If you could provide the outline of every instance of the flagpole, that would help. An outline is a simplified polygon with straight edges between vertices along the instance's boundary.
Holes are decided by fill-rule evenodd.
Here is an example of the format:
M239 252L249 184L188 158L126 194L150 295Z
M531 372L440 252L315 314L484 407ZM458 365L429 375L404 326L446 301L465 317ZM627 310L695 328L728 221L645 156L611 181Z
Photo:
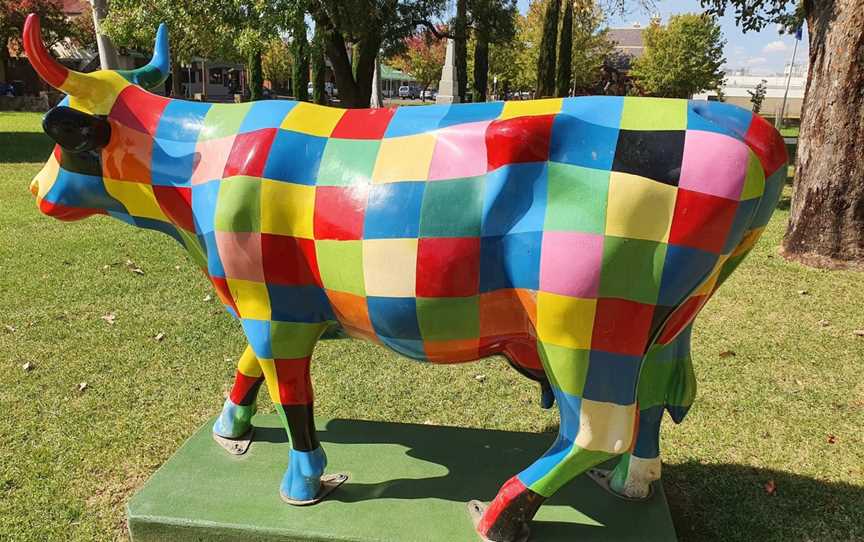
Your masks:
M780 112L776 120L775 125L778 129L782 127L790 84L792 75L794 68L794 64L798 46L800 39L799 34L796 33L796 38L789 68L789 72L787 75L787 79L783 99L781 105Z

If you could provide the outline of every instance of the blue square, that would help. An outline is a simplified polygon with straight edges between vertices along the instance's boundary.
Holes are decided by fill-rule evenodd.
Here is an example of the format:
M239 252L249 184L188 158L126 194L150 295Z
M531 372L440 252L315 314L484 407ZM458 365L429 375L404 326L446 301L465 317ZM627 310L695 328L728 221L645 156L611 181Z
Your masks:
M676 307L682 303L700 284L706 280L713 269L717 259L716 254L694 248L668 244L666 252L661 284L657 304L665 306Z
M400 298L371 296L366 298L370 319L377 335L394 339L422 340L422 338L416 313L416 298Z
M779 201L787 175L787 167L782 167L766 179L764 193L759 199L759 205L752 222L749 229L759 228L765 226L768 222Z
M268 320L263 320L241 319L242 328L249 344L252 348L256 356L260 359L273 359L272 345L270 334L271 322Z
M442 128L453 125L467 123L478 122L497 119L503 110L504 102L489 102L465 104L454 104L450 106L446 114L439 123L438 128Z
M156 138L160 138L172 142L190 142L195 143L204 124L204 120L211 106L207 103L181 100L170 100L161 115L155 134Z
M484 293L496 290L510 288L539 289L539 275L542 232L526 232L499 236L481 238L480 291Z
M164 221L141 217L133 216L134 224L137 227L162 232L172 237L182 245L183 244L183 240L176 227L169 223Z
M207 269L207 274L212 277L227 278L218 252L218 248L215 236L215 232L211 231L197 236L202 246L206 249Z
M386 345L395 351L402 355L415 360L427 360L424 348L424 343L422 340L408 339L399 339L383 336L379 336L380 340Z
M289 286L269 283L267 287L270 299L271 313L271 319L275 321L316 323L335 320L329 301L322 288L315 286Z
M196 152L196 145L195 141L187 142L181 142L157 138L153 142L151 162L151 176L153 185L174 186L190 186L191 178L195 164Z
M746 231L752 222L760 201L759 197L754 199L742 200L739 204L722 251L723 254L729 254L741 242Z
M617 130L620 126L624 98L619 96L584 96L564 99L559 117L564 116L572 116L585 123L598 126Z
M543 162L513 164L499 168L486 174L481 229L482 236L498 236L510 233L533 232L542 231L545 216L548 187L547 163Z
M751 112L736 106L720 102L712 102L700 100L689 100L687 111L687 129L709 131L731 136L743 141L751 123L753 116Z
M554 120L550 144L550 161L571 164L601 170L610 170L614 161L619 133L618 128L591 123L580 117L558 114Z
M638 457L643 458L654 458L659 456L659 433L664 409L663 405L658 405L649 408L640 410L638 431L633 454Z
M589 353L589 366L583 393L583 398L595 401L608 402L624 405L630 405L635 402L638 378L641 365L641 357L616 354L593 350Z
M217 180L191 186L193 219L196 227L196 233L203 234L214 232L215 228L214 221L220 185L220 181Z
M254 102L250 109L245 116L238 133L245 133L268 128L278 128L291 109L295 106L297 102L281 100L265 100Z
M328 138L319 137L292 131L279 129L271 147L264 171L264 178L306 185L315 185L319 165Z
M419 227L423 194L426 186L426 182L401 182L372 185L370 190L365 217L363 238L368 239L401 238L415 238L419 236Z
M69 171L61 168L58 172L56 180L44 197L44 200L54 204L83 209L95 209L128 214L127 209L117 200L108 193L101 177L86 175Z
M441 122L447 115L451 106L449 105L432 105L420 107L399 107L394 114L389 123L386 131L384 135L385 138L418 134L434 130L440 126Z

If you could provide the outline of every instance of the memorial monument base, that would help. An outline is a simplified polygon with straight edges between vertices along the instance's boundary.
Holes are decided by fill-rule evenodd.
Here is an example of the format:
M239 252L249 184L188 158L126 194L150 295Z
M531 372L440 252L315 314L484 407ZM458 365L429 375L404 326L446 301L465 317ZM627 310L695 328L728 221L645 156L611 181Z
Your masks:
M478 542L465 504L471 499L492 500L501 483L536 459L552 442L554 435L338 419L318 419L319 437L329 457L327 472L347 472L351 478L323 501L313 506L295 507L280 501L278 486L287 464L289 443L276 415L257 415L253 422L256 428L250 450L243 456L230 456L210 436L213 419L204 425L169 459L131 499L126 507L132 542L171 541L367 541ZM650 540L658 542L677 539L661 484L656 482L652 496L645 502L628 502L609 494L583 474L542 506L532 526L531 541Z

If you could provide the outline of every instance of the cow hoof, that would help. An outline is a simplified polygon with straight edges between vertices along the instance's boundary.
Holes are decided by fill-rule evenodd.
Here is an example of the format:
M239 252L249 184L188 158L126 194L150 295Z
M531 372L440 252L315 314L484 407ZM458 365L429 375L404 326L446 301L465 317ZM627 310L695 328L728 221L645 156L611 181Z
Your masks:
M626 495L614 490L611 484L612 474L611 470L592 468L587 471L588 477L609 493L621 499L633 502L638 502L645 501L651 498L653 494L653 487L650 483L648 486L647 495L638 497Z
M251 444L254 431L254 427L250 427L249 430L238 438L233 438L223 437L214 431L212 434L215 441L224 449L229 453L233 455L242 455L247 452Z
M326 474L321 477L320 482L320 487L314 498L306 500L300 500L292 499L280 490L280 496L283 501L294 506L306 506L314 504L322 500L342 484L348 479L348 474L344 473L338 473L334 474Z
M477 530L479 524L488 506L483 502L476 500L472 500L467 503L467 509L473 525L480 539L486 542L527 542L530 535L530 530L527 523L522 523L520 530L517 536L509 540L492 540L487 538Z

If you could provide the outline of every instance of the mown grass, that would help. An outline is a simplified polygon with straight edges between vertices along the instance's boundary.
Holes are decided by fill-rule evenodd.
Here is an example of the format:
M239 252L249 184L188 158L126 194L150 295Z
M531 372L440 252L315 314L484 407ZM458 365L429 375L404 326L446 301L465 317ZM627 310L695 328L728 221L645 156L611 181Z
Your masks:
M0 540L106 540L126 538L123 503L196 427L218 411L244 341L240 329L213 300L206 301L211 288L174 242L156 233L139 231L103 216L65 225L39 214L26 187L51 147L39 131L39 115L1 113L0 126L0 409ZM864 327L864 274L815 270L786 262L776 254L788 214L781 206L756 250L709 304L695 327L694 356L700 389L694 409L682 426L665 425L663 440L664 480L680 537L686 540L864 540L864 339L851 332ZM314 377L319 415L535 431L554 430L558 416L539 408L537 389L498 358L460 366L433 367L408 361L375 346L353 341L326 341L315 350ZM127 259L143 270L143 276L131 271ZM764 489L769 480L777 487L772 496ZM114 313L114 325L100 318ZM271 408L263 393L262 408Z

